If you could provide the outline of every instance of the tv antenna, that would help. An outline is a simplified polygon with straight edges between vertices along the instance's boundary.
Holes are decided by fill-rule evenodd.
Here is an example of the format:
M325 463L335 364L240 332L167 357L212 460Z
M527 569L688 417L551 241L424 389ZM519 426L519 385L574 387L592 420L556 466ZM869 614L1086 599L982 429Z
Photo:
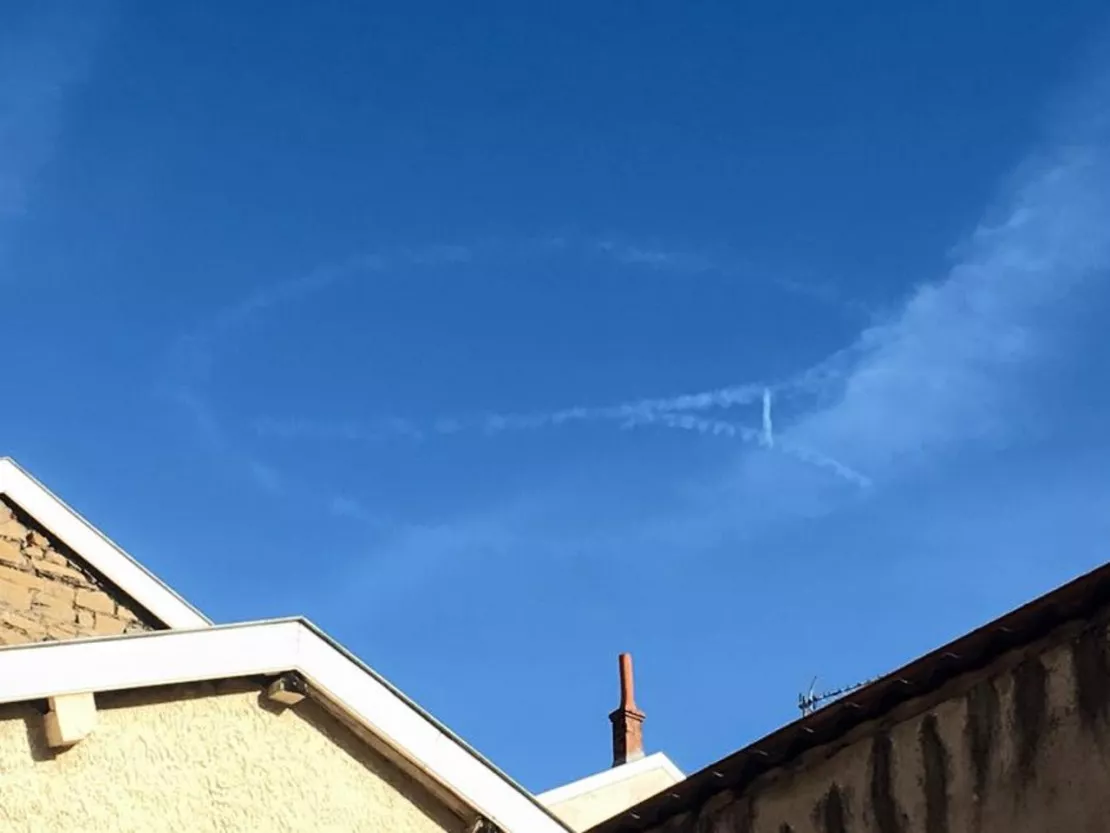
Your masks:
M868 679L854 684L837 689L818 693L815 689L817 680L815 676L806 692L798 694L798 705L803 717L812 714L828 702L865 686L878 679L877 677Z

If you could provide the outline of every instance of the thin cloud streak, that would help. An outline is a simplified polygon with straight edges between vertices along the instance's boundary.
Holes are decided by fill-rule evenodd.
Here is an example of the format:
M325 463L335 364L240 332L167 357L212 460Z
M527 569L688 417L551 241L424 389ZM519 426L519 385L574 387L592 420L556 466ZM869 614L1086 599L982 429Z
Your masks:
M1023 381L1052 351L1057 336L1049 322L1053 311L1076 303L1088 289L1110 278L1110 135L1105 122L1083 121L1068 143L1029 163L999 221L979 226L960 260L942 282L919 289L898 317L861 335L862 359L844 381L840 398L831 406L811 413L791 427L789 435L816 445L848 449L853 459L877 472L905 470L968 442L1005 443L1020 423L1021 403L1036 394Z
M24 216L30 209L32 188L38 175L54 156L64 119L66 103L73 90L87 78L105 27L107 7L102 2L82 5L65 5L46 12L36 9L28 26L0 33L0 222L7 224Z
M169 365L166 375L171 384L191 388L205 384L211 375L215 353L222 342L233 337L252 322L273 308L309 297L359 274L384 268L384 260L374 254L351 259L343 263L319 268L306 275L255 290L240 300L219 310L191 331L175 340L169 352Z
M774 448L774 435L772 417L772 393L770 389L766 388L763 393L762 402L762 443L769 448Z
M739 439L746 443L770 449L766 439L766 432L721 420L707 418L691 414L658 413L648 416L639 421L627 423L629 428L648 425L658 425L694 432L705 435L729 437ZM871 478L834 458L814 449L788 442L783 442L775 446L775 450L799 462L828 471L845 481L857 487L866 489L874 485Z
M235 338L272 309L308 298L365 275L406 267L453 267L501 257L546 257L558 252L600 253L617 263L692 272L712 270L740 278L749 276L734 262L711 257L654 250L604 240L595 241L547 237L509 243L487 240L466 245L436 244L389 253L373 252L319 268L304 276L261 288L216 312L205 322L173 343L161 387L182 392L177 400L208 400L204 392L213 373L214 357L224 342ZM308 438L378 444L395 435L419 441L429 435L449 435L471 430L493 435L506 431L534 430L595 421L625 421L649 414L731 408L758 401L767 386L761 383L733 385L674 397L645 399L608 406L573 406L546 413L497 413L468 418L447 415L427 425L401 418L367 421L336 421L266 416L252 421L254 435L278 439ZM827 361L794 379L772 387L784 393L805 393ZM197 408L186 409L195 416Z
M715 274L730 278L749 279L760 272L735 256L646 247L642 245L605 238L587 247L620 265L683 276L695 276L701 274ZM873 318L877 311L856 299L847 297L829 285L760 274L759 281L790 295L796 296L864 318Z
M842 375L859 346L855 345L835 353L792 378L770 385L759 382L726 386L715 389L666 397L645 398L607 406L578 405L547 412L527 413L496 413L475 417L442 417L425 424L400 417L367 422L264 417L255 419L252 424L257 436L284 439L344 440L378 445L391 437L402 436L414 440L468 433L477 433L489 437L511 432L551 430L573 425L612 424L627 427L646 424L743 439L766 447L776 447L770 421L770 398L773 393L785 397L812 397L842 381ZM858 486L870 486L871 479L830 456L807 447L788 445L778 449L800 461L831 471L841 478ZM764 420L762 433L722 421L691 416L706 411L725 411L762 402Z
M529 415L490 415L472 420L444 418L425 427L404 419L392 419L371 423L260 419L252 424L259 437L351 441L376 445L399 435L418 441L433 435L451 435L466 431L492 436L504 432L556 428L572 423L609 423L625 429L652 426L698 432L704 435L726 437L778 451L801 462L827 470L855 486L870 487L872 479L827 454L799 445L774 443L770 414L771 388L759 384L662 399L645 399L608 407L574 407L552 412ZM699 416L696 412L712 408L729 408L762 401L763 411L762 429L758 430L727 421Z
M360 254L341 262L320 267L306 275L260 288L216 312L194 329L176 339L171 346L163 375L156 387L191 418L198 433L212 448L237 449L239 445L229 436L230 430L218 419L207 390L213 373L215 357L222 344L238 336L272 309L311 297L342 283L404 264L427 265L464 262L470 255L468 248L455 246L429 246L390 257L379 253ZM283 477L271 466L233 451L232 456L240 459L251 479L266 491L279 492ZM318 434L334 433L352 440L362 438L358 427L316 426ZM290 428L275 420L255 426L256 432L279 436L289 434ZM386 422L386 430L395 433L406 433L402 421ZM306 425L298 425L297 431L309 430Z
M778 405L783 395L804 400L820 394L823 402L800 409L792 424L778 429L775 447L853 479L863 468L886 485L968 450L1007 441L1021 424L1025 406L1039 398L1038 374L1061 344L1061 327L1053 314L1083 305L1110 277L1110 73L1099 77L1086 110L1075 111L1068 122L1053 126L1053 145L1022 164L1014 186L995 212L976 229L946 276L915 291L894 315L861 333L853 344L782 386L769 386ZM435 528L435 536L400 534L375 548L370 562L424 582L436 574L422 566L428 561L456 563L472 571L480 558L533 550L537 542L549 550L614 558L631 551L642 564L646 552L663 561L762 534L777 524L825 514L845 505L847 497L799 471L784 470L773 455L745 453L719 476L706 478L693 500L678 508L577 536L565 517L557 523L516 512L511 497L504 504ZM640 421L759 445L764 432L707 417L695 409L649 411ZM850 466L810 450L815 446L834 449ZM1040 508L1046 498L1037 487L1029 505ZM1049 504L1049 512L1075 503L1076 497ZM1090 490L1086 484L1075 492L1084 500ZM984 539L998 538L992 526Z
M386 419L375 422L308 420L293 418L279 418L267 417L253 420L250 426L258 437L284 440L307 439L326 441L355 442L370 445L376 445L399 437L417 441L424 439L431 433L440 434L453 433L451 422L445 421L436 424L428 431L405 419ZM461 426L455 430L463 430Z
M439 434L446 435L476 431L491 435L507 431L524 431L558 427L577 423L623 421L665 413L698 412L718 409L725 410L761 402L768 393L781 398L804 398L816 396L840 383L857 356L866 349L866 343L862 342L835 352L816 364L792 377L773 383L756 382L735 384L696 392L631 400L610 405L574 405L555 410L529 413L491 413L474 417L448 416L437 418L426 425L414 420L396 417L372 421L333 421L295 417L258 417L251 422L258 435L286 439L312 438L380 441L397 434L418 438Z
M600 253L616 263L659 269L678 270L691 275L699 271L713 271L739 279L765 281L813 299L846 303L829 295L832 290L803 283L758 277L729 258L652 249L605 240L595 241L563 237L538 237L512 242L486 240L463 244L434 244L391 252L381 251L358 255L343 261L319 267L307 275L263 287L218 311L199 327L176 342L172 351L185 366L196 365L201 371L210 368L210 354L216 342L231 335L271 309L326 291L358 277L406 267L453 267L502 259L548 257L555 253ZM726 399L732 394L744 396L743 386L695 395ZM676 408L696 407L678 402ZM750 401L745 398L731 404Z
M253 485L270 494L276 495L285 492L285 478L275 467L238 449L231 440L208 400L186 386L163 387L158 392L182 411L191 423L201 444L211 455L244 475Z
M509 430L522 430L561 426L569 423L599 421L624 421L650 417L656 414L691 411L699 411L717 408L726 409L759 401L765 388L762 384L727 386L713 390L664 398L648 398L607 406L574 406L546 413L530 414L493 414L482 418L481 425L488 434Z

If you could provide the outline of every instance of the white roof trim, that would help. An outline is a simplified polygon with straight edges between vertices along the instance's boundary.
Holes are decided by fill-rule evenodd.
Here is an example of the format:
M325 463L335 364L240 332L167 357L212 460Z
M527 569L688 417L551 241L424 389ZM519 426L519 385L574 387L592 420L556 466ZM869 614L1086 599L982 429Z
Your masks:
M297 671L351 717L475 811L497 824L507 833L565 833L569 829L525 791L356 658L342 649L306 620L294 619L186 630L173 630L113 637L0 647L0 703L27 701L73 693L111 691L179 683Z
M170 628L195 628L210 625L210 621L94 527L10 458L0 458L0 494L6 495L21 508L150 614Z
M612 785L655 769L662 769L677 783L684 780L685 776L678 768L663 752L657 752L638 760L605 770L539 794L536 799L546 806L551 807L571 799Z

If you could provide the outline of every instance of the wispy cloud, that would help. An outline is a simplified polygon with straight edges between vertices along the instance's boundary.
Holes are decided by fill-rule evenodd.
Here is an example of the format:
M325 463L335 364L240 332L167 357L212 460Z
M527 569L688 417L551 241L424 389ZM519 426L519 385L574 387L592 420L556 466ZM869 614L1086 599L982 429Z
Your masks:
M229 434L216 414L209 400L187 385L163 386L158 392L179 408L191 424L202 447L225 467L230 467L233 471L241 473L256 487L270 494L279 494L283 492L285 479L276 468L244 451Z
M869 478L823 453L789 445L776 446L772 430L770 408L772 393L786 397L812 397L840 379L845 367L857 347L832 354L823 361L793 377L770 385L760 382L725 386L700 392L645 398L604 406L575 405L551 411L526 413L493 413L471 417L441 417L425 423L403 418L335 421L292 417L255 419L252 424L258 436L285 439L344 440L370 444L380 443L391 437L404 436L414 440L464 433L475 433L490 437L509 432L549 430L577 425L602 424L626 428L652 425L694 431L704 434L732 438L776 449L803 462L834 472L844 480L860 485L870 484ZM762 402L762 432L731 422L696 415L704 412L725 411Z
M686 273L695 273L705 271L730 271L734 265L723 266L721 259L704 254L646 247L632 243L624 243L609 239L596 242L595 246L596 250L620 264Z
M780 442L776 445L770 441L767 424L760 430L717 419L712 419L689 413L654 413L629 423L629 427L649 425L657 425L689 431L705 435L733 438L768 449L774 448L778 452L799 462L822 469L857 487L868 488L873 485L871 478L834 458L815 449L789 442Z
M84 4L37 4L20 26L0 32L0 222L9 222L25 215L31 204L31 189L41 170L53 157L63 123L67 99L75 87L86 79L105 27L107 7L104 3L91 2Z
M263 316L271 309L306 298L356 276L382 269L385 264L384 258L371 254L355 257L343 262L320 267L305 275L259 288L218 310L188 332L178 337L171 345L168 364L163 382L172 387L182 387L193 389L207 382L211 373L215 354L229 340L242 333L255 320Z
M782 454L744 453L697 492L697 499L671 512L607 530L589 530L589 551L601 553L691 552L729 536L758 534L769 523L834 509L841 499L811 477L796 477L777 462L786 454L865 487L871 474L887 485L976 446L992 448L1019 432L1026 407L1039 397L1038 376L1061 342L1058 312L1084 305L1095 289L1110 284L1110 83L1105 75L1094 86L1101 94L1081 97L1086 105L1052 128L1051 142L1024 161L999 201L958 252L947 274L911 293L901 308L886 320L863 331L853 343L824 362L782 384L767 386L777 404L783 396L795 400L791 420L774 428L775 449ZM434 529L400 534L375 549L371 563L407 574L404 564L449 560L471 560L539 542L554 547L549 521L510 510L511 500L503 512L489 511ZM633 426L656 425L732 439L758 447L769 432L768 418L760 431L718 417L714 410L731 405L708 392L595 409L571 408L522 420L498 419L494 428L550 426L561 420L616 419L629 410ZM736 405L770 401L761 385L737 386ZM573 540L566 548L580 554L586 543ZM836 460L812 448L836 450Z
M620 265L680 276L692 277L701 274L717 275L757 285L762 284L776 288L785 294L798 297L866 319L875 317L878 313L874 307L846 294L829 284L816 281L805 281L768 273L767 269L759 269L733 254L714 252L703 252L647 246L641 244L604 238L586 247Z
M293 417L287 418L262 417L253 420L250 425L257 436L265 438L292 440L312 439L322 441L354 442L369 445L375 445L401 436L416 441L423 439L431 433L448 434L455 430L463 430L449 420L438 421L426 429L408 420L397 418L381 419L373 422L349 420L345 421L312 420Z
M1001 219L980 225L944 281L918 289L897 317L864 333L859 340L861 358L843 381L838 400L798 421L786 434L813 445L845 449L858 464L876 472L901 470L971 441L1005 442L1020 424L1020 401L1036 394L1024 381L1051 349L1055 335L1051 325L1053 311L1083 299L1087 289L1110 278L1110 134L1103 122L1080 118L1068 144L1052 148L1023 166L1022 177L999 211Z
M306 275L260 287L220 309L172 342L161 376L156 382L155 390L184 413L207 448L234 464L258 487L270 493L281 493L287 477L271 464L246 451L238 423L221 419L209 391L217 354L274 309L306 299L344 283L402 266L428 266L465 263L474 255L471 247L452 245L435 245L389 253L368 252L319 267ZM256 434L275 437L310 434L322 438L370 441L375 437L418 432L401 420L384 420L376 430L357 424L309 424L299 420L258 420L253 427Z
M251 425L256 436L289 439L313 438L375 443L401 434L415 440L475 431L486 436L594 423L628 427L653 425L738 439L768 448L863 487L891 471L892 462L936 453L957 440L1001 436L1006 418L1007 376L1037 355L1037 317L1045 305L1066 297L1105 264L1107 211L1104 125L1090 118L1071 138L1025 164L1020 184L1001 210L1002 220L979 227L948 276L915 292L900 311L863 331L857 340L808 369L776 382L750 381L709 390L602 405L577 404L544 412L450 415L422 421L399 418L342 421L292 417L257 418ZM216 343L239 332L270 309L325 290L353 277L403 266L453 266L502 255L512 247L488 242L471 246L435 246L389 254L373 253L258 291L223 310L176 345L177 383L194 399L201 399ZM692 274L702 270L741 271L741 267L717 258L602 240L585 247L627 266ZM514 253L583 250L583 241L562 237L517 244ZM761 431L743 427L717 413L762 403ZM772 400L791 418L772 426ZM201 431L211 430L198 418Z
M607 406L593 406L579 405L548 412L527 414L489 414L475 421L456 420L457 424L464 426L471 424L489 433L513 430L525 430L561 426L574 423L606 421L624 422L646 419L656 414L715 409L726 409L759 401L765 388L761 383L729 386L711 390L668 397L645 398Z
M774 434L772 416L772 391L767 387L763 392L762 403L762 441L765 446L769 448L774 448Z
M350 495L333 495L327 502L327 511L331 516L356 522L369 530L379 532L391 529L392 525L379 513L368 508L363 501Z
M164 384L177 392L172 398L182 401L207 400L204 392L212 371L215 354L224 342L240 335L273 308L301 300L354 279L409 267L449 267L510 257L532 257L571 252L600 254L620 264L688 273L712 270L741 279L752 279L736 261L715 256L654 249L607 240L587 240L562 236L527 239L510 243L488 240L465 245L440 244L394 251L364 254L313 271L308 275L261 288L222 309L174 343ZM426 423L398 417L367 420L314 418L299 416L261 416L251 421L252 432L259 437L288 440L308 439L376 444L400 435L412 440L471 432L488 435L602 422L626 424L645 423L656 414L732 408L760 401L767 390L773 389L780 395L804 394L820 386L831 369L845 357L838 353L811 369L770 386L761 382L730 385L711 390L604 405L575 405L543 413L494 413L472 416L442 416ZM198 430L211 433L211 427L198 420ZM196 417L199 409L192 407L187 410ZM215 410L209 406L207 421Z
M915 291L895 314L863 331L855 342L795 377L765 386L751 383L664 399L647 399L607 408L573 408L525 418L501 417L491 423L496 430L554 425L575 420L630 420L758 442L770 435L770 394L795 400L795 417L775 432L775 449L864 486L873 477L898 477L969 443L1005 443L1021 425L1021 403L1038 397L1028 382L1061 336L1052 324L1054 311L1079 303L1090 288L1110 282L1110 75L1102 73L1074 103L1064 119L1050 127L1050 142L1023 161L1000 199L966 241L946 276ZM764 399L764 433L696 414L749 404Z
M829 295L830 289L759 276L732 257L649 248L608 239L595 240L566 236L548 236L509 241L490 239L463 244L433 244L390 251L367 252L318 268L305 275L261 287L220 309L172 344L167 378L194 388L212 373L213 358L224 342L241 334L272 309L301 300L372 274L392 274L411 267L452 267L505 260L541 258L570 253L603 255L616 263L693 274L700 271L715 271L743 281L769 282L796 293L839 303L844 300ZM736 385L698 393L607 407L573 407L547 414L494 414L477 420L485 431L520 429L598 419L626 418L631 410L680 410L728 407L753 401L753 391L761 391L760 385ZM264 418L256 421L257 432L272 436L312 435L333 437L345 435L352 440L375 440L382 431L398 433L452 433L464 427L474 427L476 420L458 420L448 417L429 429L420 429L413 423L394 418L384 427L355 423L316 422L302 418ZM777 387L800 387L800 377Z

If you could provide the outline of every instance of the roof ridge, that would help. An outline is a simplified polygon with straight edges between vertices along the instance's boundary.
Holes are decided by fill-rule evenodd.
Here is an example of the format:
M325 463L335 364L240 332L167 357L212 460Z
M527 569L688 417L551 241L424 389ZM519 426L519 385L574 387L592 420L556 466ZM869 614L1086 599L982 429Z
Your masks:
M167 627L182 628L210 626L211 621L147 568L66 503L9 456L0 459L0 494L8 497L77 555Z
M267 676L296 671L329 702L367 730L466 806L501 827L507 833L568 833L569 828L533 796L364 663L302 617L248 623L0 647L0 703L19 702L76 693L101 692L242 677Z

